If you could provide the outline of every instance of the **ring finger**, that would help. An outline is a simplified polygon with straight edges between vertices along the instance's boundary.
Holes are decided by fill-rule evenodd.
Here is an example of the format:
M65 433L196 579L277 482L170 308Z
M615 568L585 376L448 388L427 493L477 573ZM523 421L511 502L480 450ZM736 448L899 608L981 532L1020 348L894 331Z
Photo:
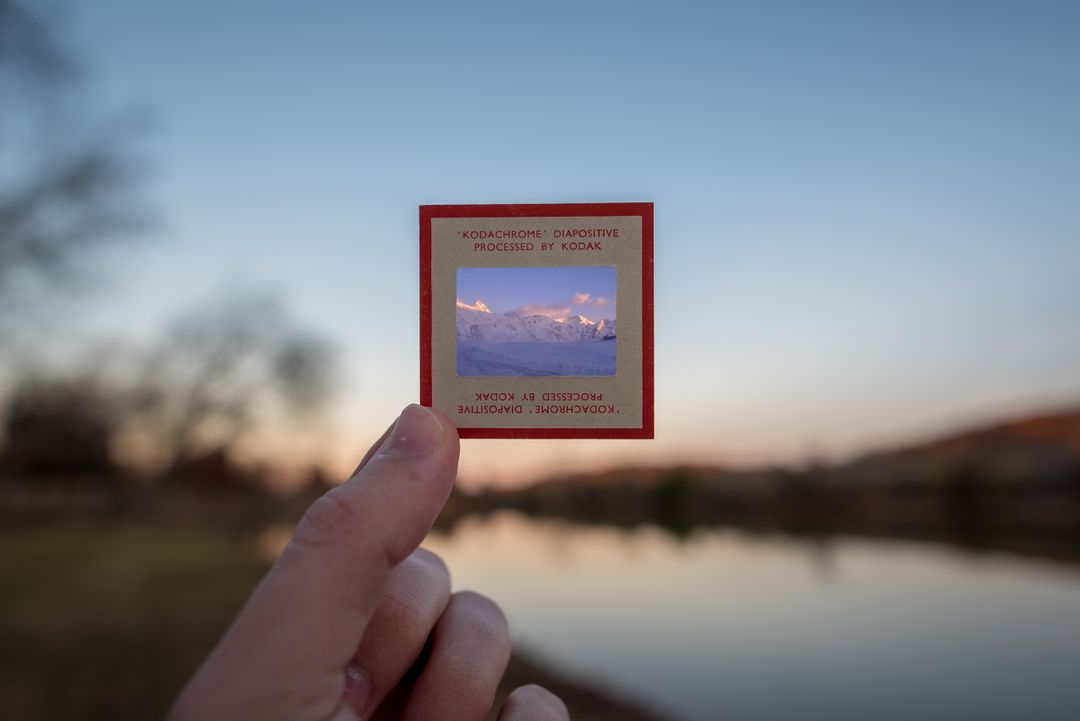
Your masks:
M506 668L510 654L510 640L505 616L496 604L485 597L471 592L460 592L453 595L432 636L430 655L409 696L403 718L409 721L482 721L491 708L497 687Z

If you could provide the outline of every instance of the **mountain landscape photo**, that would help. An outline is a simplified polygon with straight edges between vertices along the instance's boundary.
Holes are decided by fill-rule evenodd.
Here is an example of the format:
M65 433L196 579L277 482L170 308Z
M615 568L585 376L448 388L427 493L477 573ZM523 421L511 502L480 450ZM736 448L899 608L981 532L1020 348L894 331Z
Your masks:
M577 290L565 293L561 286L580 281L575 271L586 270L595 283L614 286L614 268L459 269L458 287L482 291L490 297L518 300L506 310L498 311L481 298L469 303L458 297L456 303L457 373L463 376L612 376L616 371L617 326L613 296ZM521 303L521 297L540 298L547 293L555 299L546 303ZM530 288L527 280L539 277L545 286ZM584 315L585 311L606 316L595 320ZM523 285L521 270L529 273Z

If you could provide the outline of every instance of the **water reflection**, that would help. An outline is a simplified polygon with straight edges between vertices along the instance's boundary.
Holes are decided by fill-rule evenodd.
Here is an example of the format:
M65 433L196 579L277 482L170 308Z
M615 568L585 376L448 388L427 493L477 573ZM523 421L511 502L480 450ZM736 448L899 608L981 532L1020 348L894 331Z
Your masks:
M722 530L697 532L681 540L649 526L630 531L530 520L504 513L462 521L450 534L434 534L426 544L449 561L457 588L478 588L498 599L507 611L517 640L562 668L592 678L684 719L828 719L847 718L908 719L913 717L1074 719L1080 712L1080 689L1074 679L1080 656L1080 575L1068 568L990 556L974 557L928 545L844 539L816 545L780 538L749 537Z
M456 589L475 588L495 597L507 612L517 642L557 668L686 721L718 719L908 719L918 717L961 719L1076 719L1080 713L1080 688L1074 675L1080 661L1080 571L1071 567L1001 556L975 555L930 544L842 539L814 542L709 529L681 538L649 525L630 530L527 519L510 511L465 519L449 533L433 533L425 545L448 560ZM258 537L260 550L276 557L290 530L275 526Z

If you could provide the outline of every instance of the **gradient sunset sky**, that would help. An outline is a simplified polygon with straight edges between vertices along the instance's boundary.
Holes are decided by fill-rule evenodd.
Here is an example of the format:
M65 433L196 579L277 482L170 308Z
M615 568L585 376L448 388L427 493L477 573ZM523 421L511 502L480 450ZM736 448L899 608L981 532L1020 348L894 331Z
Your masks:
M655 201L657 439L653 441L468 441L463 451L462 476L474 482L521 480L538 473L672 459L742 464L837 456L986 418L1080 398L1080 2L1020 2L458 3L96 2L68 4L66 32L88 61L90 94L101 107L145 107L155 122L142 144L153 169L145 191L163 219L149 240L111 256L113 288L87 299L76 321L78 338L104 333L138 342L179 309L228 285L278 289L306 326L337 339L344 368L333 427L313 447L344 470L418 392L417 207L421 203Z

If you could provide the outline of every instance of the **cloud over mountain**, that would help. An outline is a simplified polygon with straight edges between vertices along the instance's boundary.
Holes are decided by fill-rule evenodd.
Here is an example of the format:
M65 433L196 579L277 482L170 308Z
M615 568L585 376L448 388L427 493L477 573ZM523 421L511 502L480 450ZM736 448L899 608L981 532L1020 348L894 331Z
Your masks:
M535 316L542 316L556 320L564 320L572 314L572 310L569 305L562 303L557 304L543 305L528 304L510 312L509 315L520 317Z
M612 300L606 297L595 297L588 293L583 292L581 293L575 293L569 302L573 305L606 306L610 304Z
M458 309L472 310L487 313L491 313L491 311L485 303L481 300L478 300L472 305L466 303L460 298L456 298L456 305Z
M528 304L506 313L515 317L543 316L562 323L575 314L574 306L582 306L598 308L612 305L612 298L596 296L586 292L579 292L572 295L569 299L550 304Z

